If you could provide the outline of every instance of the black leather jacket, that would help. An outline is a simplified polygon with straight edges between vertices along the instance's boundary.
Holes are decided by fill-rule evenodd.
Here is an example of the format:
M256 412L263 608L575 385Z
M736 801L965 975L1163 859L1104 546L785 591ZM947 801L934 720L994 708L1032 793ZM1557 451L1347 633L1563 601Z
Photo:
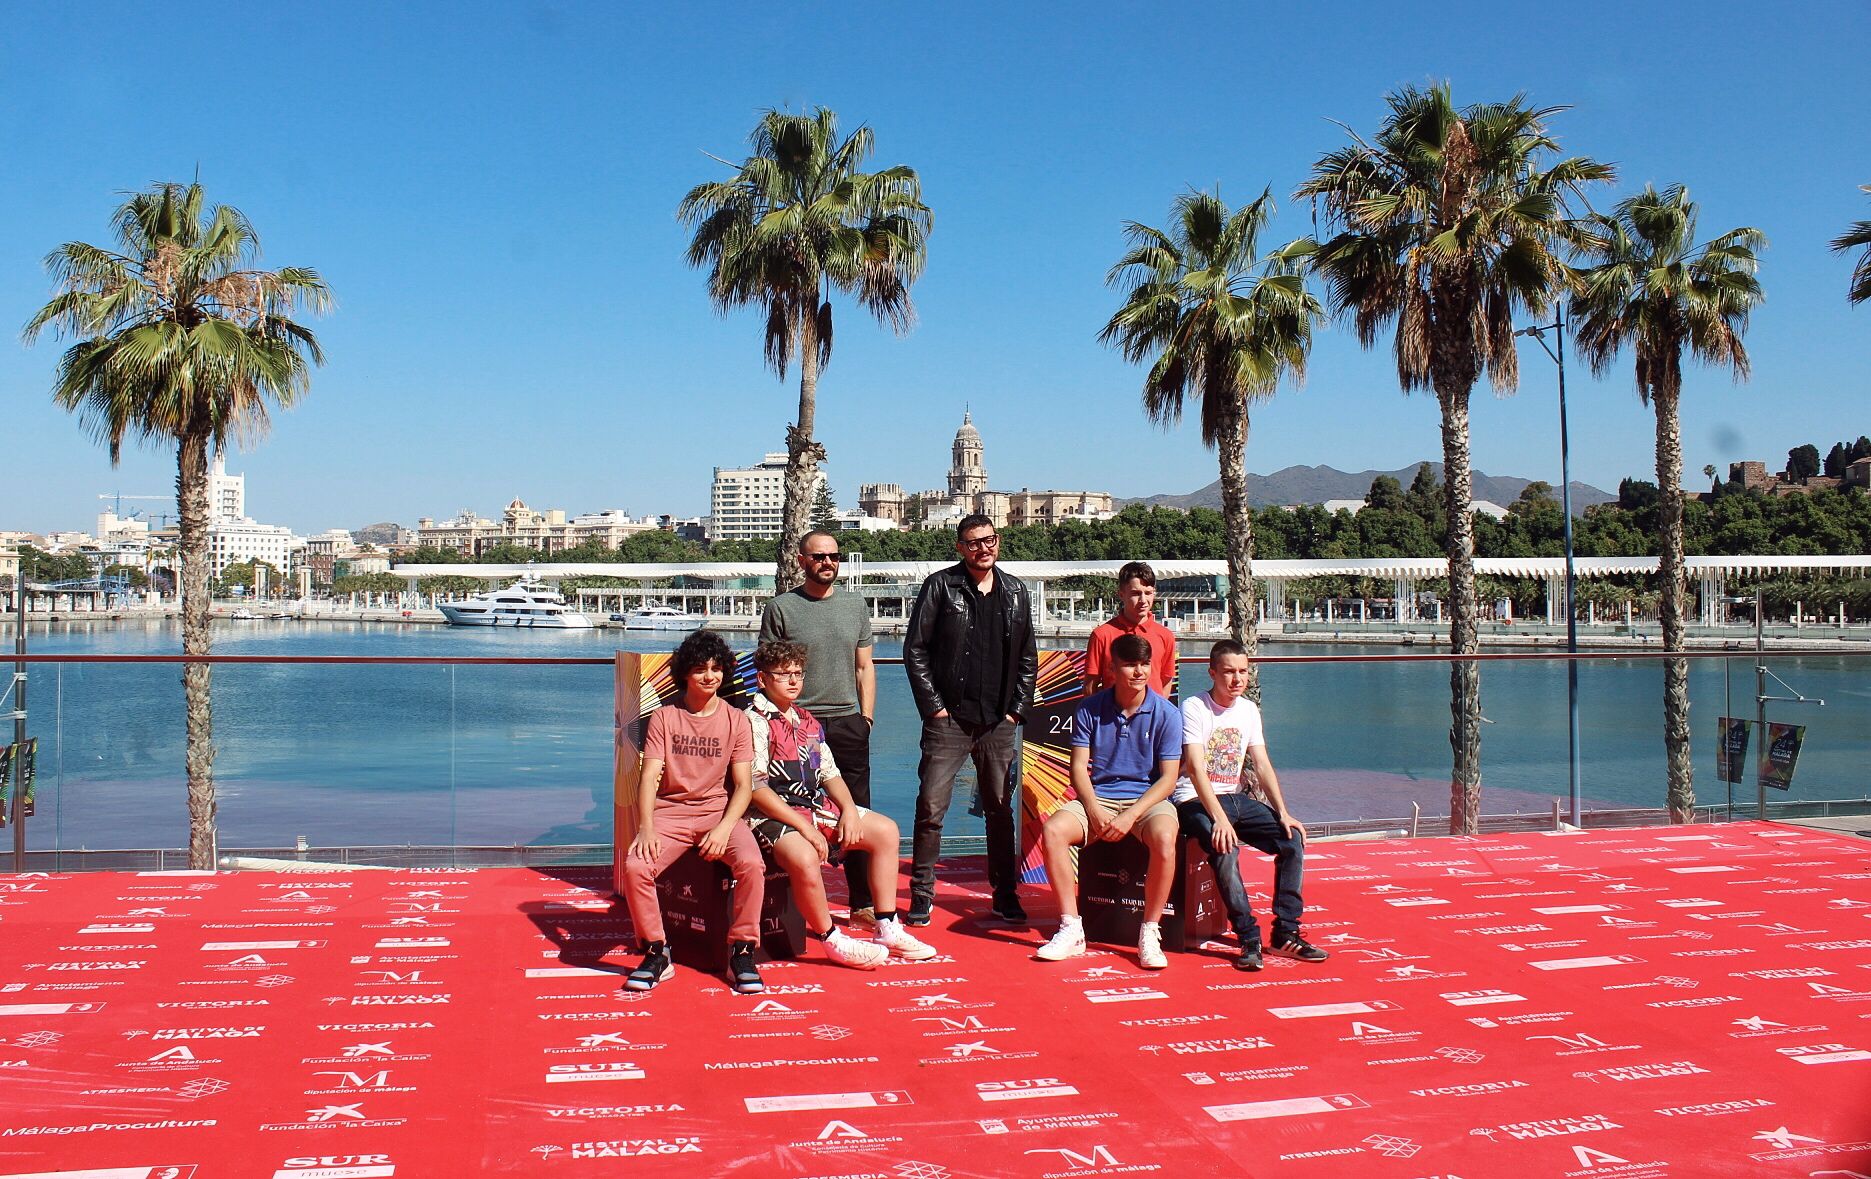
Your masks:
M930 575L923 584L911 612L904 644L904 660L914 698L924 720L966 694L969 686L962 682L963 655L975 633L970 616L979 598L964 566L959 563ZM1024 718L1031 700L1037 675L1037 656L1029 591L1021 580L998 567L994 571L1006 605L1005 631L1007 638L1002 701L993 702L995 713Z

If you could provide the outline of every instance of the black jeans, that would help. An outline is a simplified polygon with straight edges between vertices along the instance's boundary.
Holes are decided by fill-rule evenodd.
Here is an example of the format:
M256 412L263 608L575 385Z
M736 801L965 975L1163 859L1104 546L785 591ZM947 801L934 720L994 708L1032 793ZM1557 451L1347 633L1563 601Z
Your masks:
M977 774L986 822L989 879L996 901L1014 896L1019 876L1011 779L1017 725L1005 719L990 727L966 726L950 716L925 720L922 735L910 889L912 905L933 901L935 864L940 852L943 826L950 804L955 778L966 761L972 759Z
M820 718L827 744L853 800L867 809L871 806L870 733L871 725L859 712L847 716ZM844 855L844 868L848 886L849 905L853 910L874 907L869 880L870 852L852 851Z
M1302 912L1303 839L1289 834L1269 806L1243 793L1219 794L1218 801L1241 843L1275 857L1273 908L1274 937L1299 931ZM1204 848L1233 928L1243 944L1260 941L1258 925L1241 879L1237 851L1220 856L1213 851L1213 824L1198 798L1178 805L1183 834L1196 838Z

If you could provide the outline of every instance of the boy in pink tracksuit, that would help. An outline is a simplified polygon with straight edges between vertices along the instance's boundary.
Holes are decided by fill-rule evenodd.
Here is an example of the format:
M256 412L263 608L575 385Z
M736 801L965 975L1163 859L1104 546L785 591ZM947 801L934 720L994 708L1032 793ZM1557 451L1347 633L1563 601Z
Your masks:
M672 675L683 688L682 696L652 713L646 731L637 810L637 830L624 864L625 896L645 957L626 979L627 989L648 990L673 975L656 888L657 877L692 846L706 859L725 861L734 878L728 978L737 993L756 993L765 989L753 961L764 894L765 867L754 835L742 820L752 792L752 734L747 713L722 701L718 694L734 658L721 637L703 629L685 638L672 659Z

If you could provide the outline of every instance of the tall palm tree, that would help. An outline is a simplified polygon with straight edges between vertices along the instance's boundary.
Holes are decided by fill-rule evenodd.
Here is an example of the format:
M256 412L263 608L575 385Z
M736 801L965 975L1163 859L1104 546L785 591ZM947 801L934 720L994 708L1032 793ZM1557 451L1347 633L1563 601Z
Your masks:
M900 335L914 323L909 287L922 273L931 221L915 171L899 164L870 174L857 170L873 153L873 133L865 126L840 139L834 112L820 106L804 116L767 110L750 136L752 152L729 179L698 184L682 199L677 216L695 228L687 253L689 264L708 269L708 295L719 311L752 304L765 311L765 359L782 379L797 356L800 376L797 422L788 427L783 519L776 568L776 588L784 592L803 578L791 551L809 528L818 466L826 454L814 437L817 382L833 347L832 291L845 293Z
M254 269L260 243L246 217L227 205L207 206L201 185L164 183L130 195L113 216L118 250L69 241L46 258L58 292L25 325L28 342L47 327L78 340L62 355L53 390L54 399L108 446L112 464L118 463L124 439L176 447L184 655L209 655L209 457L234 438L256 438L268 428L268 403L289 408L309 387L309 366L324 359L313 333L291 318L301 306L318 313L330 306L330 293L317 272L306 268ZM215 867L213 757L209 664L184 663L187 778L191 868Z
M1843 253L1852 249L1863 248L1854 265L1848 297L1853 304L1871 300L1871 220L1861 220L1854 223L1850 230L1833 240L1830 247L1836 252ZM1861 186L1861 191L1871 195L1871 185Z
M1131 363L1150 361L1142 392L1146 415L1161 425L1178 423L1188 398L1199 400L1203 443L1218 451L1230 588L1229 607L1231 632L1254 653L1258 616L1252 578L1252 514L1247 500L1245 460L1251 402L1273 395L1283 374L1303 382L1314 322L1324 317L1323 307L1305 288L1300 269L1313 248L1309 241L1292 242L1261 257L1257 240L1276 210L1267 191L1232 214L1218 194L1191 192L1176 198L1168 231L1129 221L1124 228L1130 247L1109 272L1107 281L1126 290L1124 302L1099 333L1100 341L1116 346Z
M1656 467L1659 491L1660 609L1665 651L1684 650L1684 594L1682 459L1679 408L1684 350L1703 362L1729 365L1737 381L1747 376L1750 364L1741 339L1750 312L1761 300L1757 255L1767 240L1757 228L1738 228L1696 245L1697 207L1680 184L1659 192L1648 184L1642 192L1619 203L1610 217L1598 217L1571 306L1579 349L1595 372L1605 373L1626 345L1633 349L1638 396L1656 412ZM1665 659L1665 743L1667 759L1667 805L1673 821L1686 822L1693 818L1694 798L1686 659Z
M1320 246L1313 266L1327 281L1333 313L1351 318L1363 346L1373 346L1383 325L1395 322L1394 350L1402 390L1433 389L1441 412L1453 651L1461 657L1478 651L1469 428L1469 394L1485 369L1498 393L1512 392L1519 380L1513 334L1517 312L1544 313L1566 271L1560 255L1578 236L1568 205L1583 184L1610 179L1612 168L1583 157L1560 158L1546 124L1561 108L1532 108L1519 96L1506 103L1456 107L1446 84L1424 89L1406 87L1387 96L1388 113L1371 141L1351 133L1352 144L1318 158L1298 195L1313 198L1336 233ZM1478 664L1459 658L1451 665L1452 831L1472 834L1477 828L1480 786L1480 693Z

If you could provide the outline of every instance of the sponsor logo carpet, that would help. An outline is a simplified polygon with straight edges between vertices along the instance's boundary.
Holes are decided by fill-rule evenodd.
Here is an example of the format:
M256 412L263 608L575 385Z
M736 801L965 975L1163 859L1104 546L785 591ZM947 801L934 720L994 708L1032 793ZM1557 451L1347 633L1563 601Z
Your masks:
M1029 931L988 924L978 861L946 864L929 940L941 956L862 973L829 964L815 945L802 960L765 965L766 996L734 996L720 979L685 968L649 995L620 991L634 941L603 869L367 872L350 875L0 875L10 899L0 929L0 1179L52 1175L120 1179L679 1175L912 1179L1126 1175L1584 1177L1871 1176L1871 844L1766 823L1681 831L1651 830L1322 845L1307 860L1308 935L1334 955L1317 966L1271 957L1259 975L1233 971L1228 939L1212 940L1147 973L1128 946L1096 946L1082 961L1034 961L1054 911L1042 889L1028 889ZM1272 866L1251 853L1242 865L1264 919Z

